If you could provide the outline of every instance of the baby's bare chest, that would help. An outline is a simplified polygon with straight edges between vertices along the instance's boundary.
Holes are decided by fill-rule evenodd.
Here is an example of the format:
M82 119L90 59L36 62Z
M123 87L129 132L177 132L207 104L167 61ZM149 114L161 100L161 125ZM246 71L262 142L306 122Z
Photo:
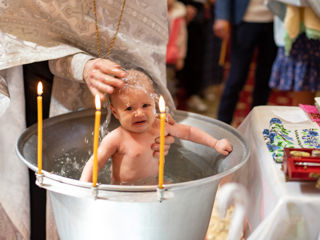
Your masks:
M137 138L133 138L129 137L125 139L123 139L118 154L122 156L122 160L125 161L132 162L130 161L140 160L140 162L143 160L150 160L150 158L153 158L153 154L154 150L152 150L152 144L156 142L155 141L156 136L150 135L149 135Z

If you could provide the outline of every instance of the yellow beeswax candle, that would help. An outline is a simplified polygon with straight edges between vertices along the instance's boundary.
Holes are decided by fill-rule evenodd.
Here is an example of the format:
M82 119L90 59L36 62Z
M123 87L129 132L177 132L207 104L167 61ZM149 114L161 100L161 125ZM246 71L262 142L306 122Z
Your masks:
M166 117L165 108L165 102L162 96L161 95L159 100L160 118L160 144L159 163L159 182L158 186L161 190L163 188L163 184L164 166L164 152L165 134L165 121Z
M101 113L100 108L101 110L101 104L100 99L98 95L96 95L95 98L95 103L96 107L95 118L94 133L93 152L94 156L93 167L93 180L92 178L93 187L96 187L97 182L98 170L98 164L97 157L98 149L99 137L99 133L100 123Z
M38 170L38 174L41 174L42 168L42 134L43 129L42 124L43 117L42 108L42 99L43 87L42 82L39 82L37 88L37 94L38 92L37 101L37 105L38 129L38 145L37 152Z
M219 60L219 64L220 66L224 66L225 62L225 59L227 51L228 42L228 38L224 38L226 39L223 39L221 46ZM226 32L229 31L229 27L227 26L225 29Z
M225 39L224 39L221 46L219 61L219 65L222 66L224 65L225 61L227 46L228 41Z

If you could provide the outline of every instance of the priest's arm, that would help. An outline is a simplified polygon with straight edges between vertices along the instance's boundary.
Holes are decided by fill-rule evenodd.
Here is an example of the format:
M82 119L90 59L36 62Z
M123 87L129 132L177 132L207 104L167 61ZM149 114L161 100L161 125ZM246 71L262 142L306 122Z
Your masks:
M93 95L99 95L101 99L105 99L105 94L112 94L113 90L117 87L121 88L123 85L123 81L119 80L126 76L126 72L122 70L120 65L116 63L106 59L96 58L85 53L76 53L76 54L67 56L62 58L51 60L49 62L50 71L56 76L65 79L77 81L83 81L87 84L90 91Z

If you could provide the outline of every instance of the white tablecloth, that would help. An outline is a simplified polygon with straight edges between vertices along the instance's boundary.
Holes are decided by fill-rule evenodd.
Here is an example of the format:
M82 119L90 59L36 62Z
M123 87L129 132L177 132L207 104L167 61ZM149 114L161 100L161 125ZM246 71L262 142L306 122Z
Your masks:
M248 228L246 235L248 240L267 240L286 239L290 240L299 239L320 239L320 190L315 188L315 182L286 182L281 168L281 164L276 163L273 159L271 154L267 148L262 135L263 129L268 128L271 117L278 117L276 111L288 116L296 114L300 115L304 115L300 108L296 107L266 106L261 106L253 109L240 126L238 130L248 143L251 149L251 156L245 166L232 177L232 181L238 182L244 185L248 191L249 195ZM291 130L305 128L320 128L314 123L309 120L298 123L293 123L280 118L285 126Z

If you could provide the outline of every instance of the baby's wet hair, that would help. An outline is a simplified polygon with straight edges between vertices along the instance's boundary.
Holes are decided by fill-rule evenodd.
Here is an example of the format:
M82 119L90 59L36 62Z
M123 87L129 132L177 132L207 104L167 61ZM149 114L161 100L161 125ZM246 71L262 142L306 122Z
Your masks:
M127 71L126 69L127 75L127 77L122 79L125 83L124 87L118 90L120 91L123 89L125 89L127 87L133 87L137 88L144 89L147 91L154 91L153 84L153 83L149 76L142 71L135 69L128 69Z
M122 79L125 83L123 87L121 88L115 88L113 94L112 93L109 97L111 103L112 102L112 98L117 95L120 94L128 89L134 89L141 90L148 94L153 98L156 99L157 97L156 92L155 94L154 89L153 82L150 75L145 71L141 68L137 67L133 68L125 69L127 75L124 79L123 77Z

